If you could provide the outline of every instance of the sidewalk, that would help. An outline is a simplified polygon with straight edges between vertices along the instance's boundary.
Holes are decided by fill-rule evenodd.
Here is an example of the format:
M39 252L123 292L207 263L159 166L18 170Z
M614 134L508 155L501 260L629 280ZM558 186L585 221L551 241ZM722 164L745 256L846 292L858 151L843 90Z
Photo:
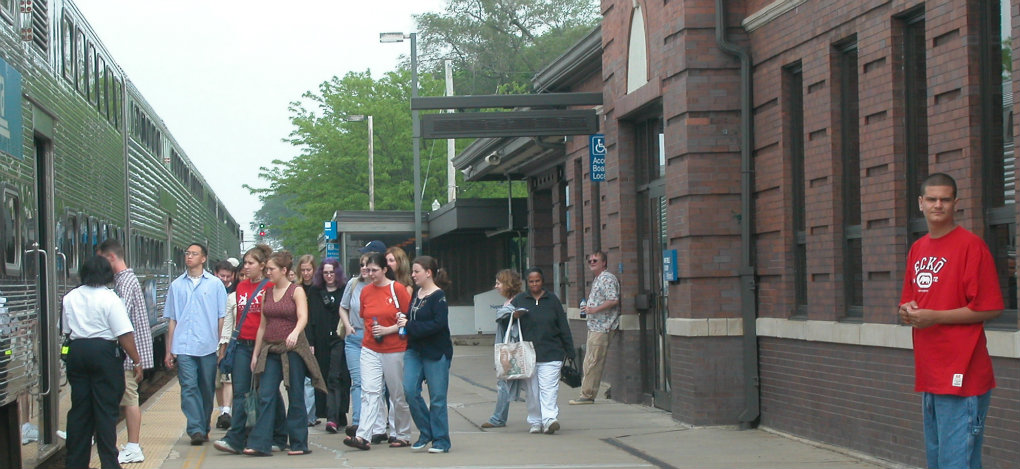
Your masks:
M311 454L292 458L278 452L272 459L230 455L217 451L210 445L191 447L182 427L170 447L156 451L156 446L146 447L146 466L170 469L272 467L377 467L546 468L812 468L831 469L883 467L836 452L759 430L742 431L720 427L692 428L674 422L669 413L657 409L602 400L593 405L581 406L567 405L577 390L562 385L559 396L561 430L554 435L529 435L524 402L512 402L508 427L484 430L479 427L491 414L495 400L495 385L491 345L455 346L449 393L449 411L453 448L449 454L412 453L409 449L392 449L380 444L369 451L359 451L342 445L342 436L324 433L321 426L310 429ZM169 398L177 386L174 381L165 392ZM223 430L214 430L211 436L215 440L222 436ZM141 465L125 465L125 469L133 469ZM143 428L143 446L147 435Z

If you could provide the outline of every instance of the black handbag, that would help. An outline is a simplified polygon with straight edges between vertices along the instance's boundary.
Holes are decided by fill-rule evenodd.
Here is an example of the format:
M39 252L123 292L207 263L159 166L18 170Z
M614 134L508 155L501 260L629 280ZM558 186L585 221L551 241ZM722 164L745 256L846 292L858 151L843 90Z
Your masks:
M235 326L230 340L225 351L223 359L219 363L219 367L221 374L231 374L233 366L233 357L237 344L237 340L241 329L251 306L257 296L262 290L268 281L268 279L263 279L258 285L246 303L240 320Z
M582 372L576 364L574 358L565 358L561 371L561 381L573 388L576 388L580 386L582 382Z

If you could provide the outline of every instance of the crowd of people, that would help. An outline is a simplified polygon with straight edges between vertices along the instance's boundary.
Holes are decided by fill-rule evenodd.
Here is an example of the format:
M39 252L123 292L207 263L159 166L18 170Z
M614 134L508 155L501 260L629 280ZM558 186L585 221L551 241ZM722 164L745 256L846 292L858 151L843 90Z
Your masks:
M284 450L289 455L309 454L308 428L324 423L327 433L344 433L343 444L363 451L380 444L439 454L452 450L446 397L453 353L446 293L451 281L437 259L423 255L411 261L403 250L374 240L361 248L360 271L348 280L339 261L329 257L318 264L312 255L298 257L260 244L247 251L242 258L220 261L206 271L207 248L195 242L184 253L186 271L170 284L163 314L168 320L166 368L177 370L187 434L193 446L207 443L212 425L227 431L213 446L227 453L266 457ZM153 367L151 340L139 284L124 260L124 248L115 240L108 240L82 268L83 286L65 296L65 331L72 340L68 371L72 389L71 415L84 424L68 434L68 467L87 467L93 436L104 468L145 460L138 438L141 419L137 390L144 369ZM483 428L505 427L510 402L526 390L530 432L552 434L560 428L556 403L562 362L575 356L573 342L562 302L544 287L543 271L534 267L521 276L509 268L497 273L495 287L506 300L497 313L497 343L509 327L515 340L525 334L534 345L537 361L533 378L499 381L496 410ZM608 309L606 327L616 327L619 284L610 273L607 286L590 304ZM123 408L128 428L128 443L117 452L115 430L118 401ZM589 404L595 397L587 382L579 399ZM605 253L592 257L605 269ZM219 413L213 423L214 395ZM412 439L412 422L419 435ZM105 287L115 281L116 292Z

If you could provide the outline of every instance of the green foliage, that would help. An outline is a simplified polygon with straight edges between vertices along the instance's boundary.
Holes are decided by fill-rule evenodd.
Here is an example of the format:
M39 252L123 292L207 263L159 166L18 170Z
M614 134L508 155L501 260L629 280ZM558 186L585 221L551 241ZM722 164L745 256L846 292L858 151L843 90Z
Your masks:
M324 221L332 219L336 211L368 210L368 129L365 121L349 122L347 116L372 115L374 123L375 210L413 210L414 193L410 102L410 72L406 60L401 68L374 79L368 71L348 73L321 83L315 92L309 91L288 107L294 128L286 140L297 149L298 154L289 160L279 159L260 169L260 178L267 182L265 187L244 186L263 201L263 206L256 214L256 223L267 223L271 244L299 254L318 252L317 240ZM444 95L443 59L454 60L456 94L519 94L531 91L531 76L593 29L599 19L598 1L588 0L450 0L445 11L418 16L421 68L419 94L427 97ZM433 200L447 201L447 144L439 139L421 141L421 167L424 191L421 207L427 212ZM457 174L458 197L507 197L507 182L465 182L461 173ZM525 182L512 183L514 197L526 194ZM473 139L457 140L455 152L461 152Z

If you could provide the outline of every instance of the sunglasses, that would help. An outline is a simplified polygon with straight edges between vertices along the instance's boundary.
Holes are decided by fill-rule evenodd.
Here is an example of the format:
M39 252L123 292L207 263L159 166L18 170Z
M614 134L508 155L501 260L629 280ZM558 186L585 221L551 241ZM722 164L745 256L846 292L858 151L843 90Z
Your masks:
M588 263L590 264L594 264L599 262L599 259L595 258L591 258L593 259L588 259Z

